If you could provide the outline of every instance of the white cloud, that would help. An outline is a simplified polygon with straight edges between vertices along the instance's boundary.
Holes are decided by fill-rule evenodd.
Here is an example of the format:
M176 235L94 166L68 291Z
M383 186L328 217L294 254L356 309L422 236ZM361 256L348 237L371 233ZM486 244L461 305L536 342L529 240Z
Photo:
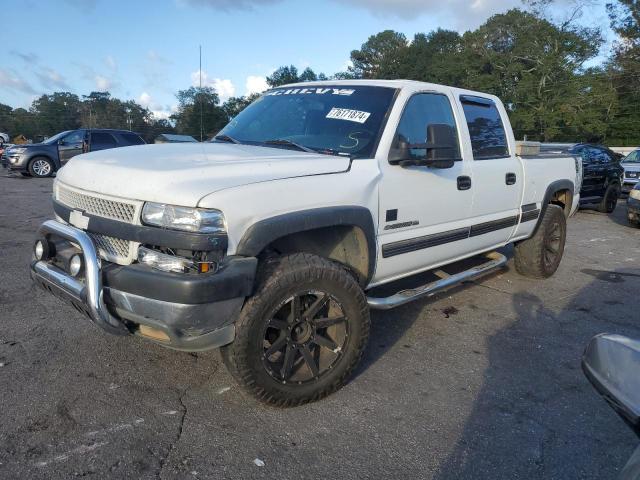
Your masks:
M255 76L251 75L247 77L245 84L245 95L250 95L256 93L261 93L269 88L268 83L267 85L266 77L262 76Z
M209 7L214 9L223 11L240 10L251 10L255 7L266 6L281 2L281 0L175 0L180 5L189 5L195 7Z
M35 72L35 74L41 83L45 88L50 89L60 88L66 90L70 90L70 87L63 76L58 72L51 68L47 67L43 67L38 71Z
M406 20L412 20L421 15L428 13L452 19L458 28L464 29L478 26L490 16L496 13L505 11L511 8L522 5L521 0L451 0L444 2L440 0L332 0L337 3L366 9L375 16L380 17L394 16Z
M0 68L0 87L2 87L30 94L35 94L37 93L26 80L21 77L13 71L5 70Z
M101 75L95 75L94 79L97 90L102 92L107 91L109 91L113 86L113 82L109 79Z
M141 93L137 100L140 105L150 110L154 117L158 119L168 119L170 115L171 115L177 111L177 105L163 105L155 101L151 94L145 91Z
M236 89L232 81L228 79L210 78L206 71L202 71L202 87L213 87L220 98L222 102L235 95ZM199 86L200 82L200 70L191 73L192 86Z
M112 55L108 55L105 59L105 63L110 70L117 70L117 63L115 59Z

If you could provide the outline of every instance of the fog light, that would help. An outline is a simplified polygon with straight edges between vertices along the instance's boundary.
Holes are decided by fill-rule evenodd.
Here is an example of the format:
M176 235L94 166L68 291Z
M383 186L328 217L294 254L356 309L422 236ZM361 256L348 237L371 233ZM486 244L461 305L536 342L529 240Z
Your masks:
M42 260L42 259L44 255L45 249L43 242L41 240L37 240L34 246L34 253L37 260Z
M81 272L83 263L82 264L82 259L80 255L76 254L71 257L71 258L69 262L69 273L73 276L75 277Z

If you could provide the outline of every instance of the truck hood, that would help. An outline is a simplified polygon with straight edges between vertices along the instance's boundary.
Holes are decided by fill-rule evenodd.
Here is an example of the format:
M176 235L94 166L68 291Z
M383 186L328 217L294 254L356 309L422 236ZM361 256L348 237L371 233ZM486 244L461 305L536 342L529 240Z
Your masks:
M58 180L73 187L118 197L193 207L205 196L217 191L253 183L296 177L344 172L349 169L350 159L346 157L311 153L267 147L220 143L144 145L112 149L75 156L57 173Z

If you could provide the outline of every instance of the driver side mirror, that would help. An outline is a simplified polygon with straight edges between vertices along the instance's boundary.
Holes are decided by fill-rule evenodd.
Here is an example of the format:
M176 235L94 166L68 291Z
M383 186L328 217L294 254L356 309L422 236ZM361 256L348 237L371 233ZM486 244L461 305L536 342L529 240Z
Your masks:
M58 142L58 145L62 146L66 145L66 143L64 139L60 139Z
M404 167L409 166L424 166L441 169L452 168L456 160L461 160L458 149L455 127L445 124L429 124L426 128L426 143L416 144L408 143L404 137L399 136L393 157L388 161L392 164L396 164ZM424 156L417 155L411 150L424 150Z

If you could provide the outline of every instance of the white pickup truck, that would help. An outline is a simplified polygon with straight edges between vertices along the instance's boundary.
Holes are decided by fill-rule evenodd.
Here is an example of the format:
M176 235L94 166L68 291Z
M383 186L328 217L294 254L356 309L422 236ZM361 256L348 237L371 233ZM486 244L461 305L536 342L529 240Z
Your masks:
M56 218L40 226L31 267L35 282L66 300L111 334L133 334L177 350L197 351L221 347L223 359L240 384L261 401L280 406L296 405L322 398L341 387L358 364L369 336L369 309L387 309L421 298L504 265L508 260L494 249L515 243L515 268L522 274L540 279L554 274L561 260L566 234L566 220L578 205L582 165L574 156L516 156L516 145L503 104L494 96L438 85L409 81L333 81L289 85L269 90L231 121L210 143L136 146L81 155L71 160L59 173L52 190ZM373 288L432 269L438 276L428 284L383 297L372 294ZM483 263L458 273L446 273L445 265L486 253Z

